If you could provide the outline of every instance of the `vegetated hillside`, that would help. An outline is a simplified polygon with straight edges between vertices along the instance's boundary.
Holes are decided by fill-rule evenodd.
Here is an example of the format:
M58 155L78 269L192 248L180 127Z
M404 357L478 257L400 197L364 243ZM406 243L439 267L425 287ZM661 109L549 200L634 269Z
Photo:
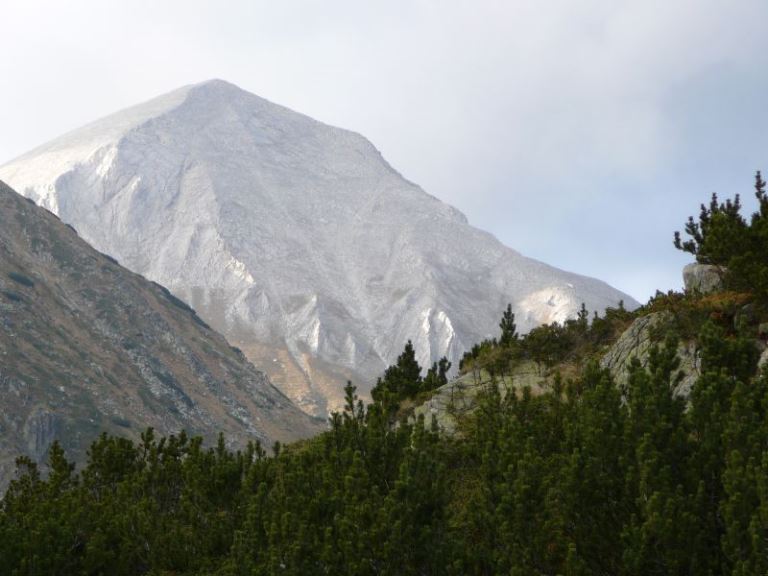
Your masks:
M232 454L223 445L208 451L185 436L159 440L148 432L137 445L106 437L93 446L87 470L75 475L60 450L52 450L51 478L41 482L34 468L24 462L0 509L0 571L29 573L192 574L398 574L741 575L768 574L768 370L757 370L768 320L768 297L760 290L745 289L743 271L723 265L754 249L768 255L768 242L759 234L768 218L768 203L761 198L761 212L737 231L741 238L697 269L686 293L660 294L636 313L615 309L588 324L584 318L517 337L511 309L503 314L497 339L479 346L465 361L466 370L489 374L489 384L475 395L473 408L457 417L458 434L442 434L422 417L410 422L408 404L445 386L446 364L437 363L422 379L413 347L408 345L373 390L374 402L365 408L348 385L346 409L332 418L330 430L314 439L283 448L272 458L254 447ZM733 240L734 214L713 219L695 245L722 248L722 239ZM690 388L680 387L680 343L693 342L698 373ZM527 362L541 369L541 385L514 387L516 367ZM768 278L768 262L746 270ZM611 369L623 364L622 383L617 386ZM719 280L703 282L713 271Z
M511 301L522 330L574 316L582 303L599 312L623 299L629 309L637 303L601 281L566 272L525 257L472 226L459 211L428 194L396 172L365 137L308 118L221 81L211 81L181 89L103 119L50 142L0 168L0 178L76 227L85 240L131 269L169 288L269 374L278 386L308 412L324 415L344 404L338 383L351 377L366 394L385 367L393 362L407 340L413 340L421 364L428 365L445 355L455 366L468 347L494 333L497 311Z
M232 446L242 446L255 438L265 443L295 440L319 432L324 426L301 412L221 336L212 330L186 305L163 288L121 267L116 261L95 251L54 215L0 183L0 487L5 487L12 473L14 457L24 454L38 461L45 460L50 443L57 439L78 462L84 460L86 448L102 431L136 438L149 425L166 435L184 429L212 440L222 431Z

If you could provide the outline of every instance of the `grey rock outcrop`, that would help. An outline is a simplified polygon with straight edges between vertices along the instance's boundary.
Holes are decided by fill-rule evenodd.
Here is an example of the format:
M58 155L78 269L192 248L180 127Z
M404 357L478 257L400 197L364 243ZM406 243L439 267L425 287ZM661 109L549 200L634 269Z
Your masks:
M441 432L451 435L456 433L460 419L473 411L477 406L478 397L490 384L492 379L486 371L479 371L469 373L437 389L432 397L424 403L415 408L412 419L416 420L422 414L428 426L434 417ZM545 388L549 381L548 374L541 371L539 366L534 361L524 361L512 369L509 375L498 381L499 390L503 398L511 390L515 389L519 390L528 387L535 391Z
M659 343L660 339L655 337L656 333L672 322L672 314L665 312L656 312L637 318L610 348L601 359L600 365L610 371L617 385L622 387L627 384L629 377L629 369L634 358L638 360L641 366L647 367L650 357L650 352L653 346ZM700 360L695 342L679 342L677 352L680 363L679 369L683 374L683 378L676 388L675 393L682 396L688 396L693 385L700 374Z
M639 317L625 330L615 343L606 350L600 361L600 367L609 370L617 386L622 387L628 383L631 364L635 358L644 367L648 366L651 351L654 346L662 343L662 336L674 321L670 312L656 312ZM451 435L456 433L461 419L476 409L479 395L485 390L492 379L487 372L481 370L469 373L437 389L431 398L414 409L412 421L423 415L428 425L434 417L441 432ZM529 387L535 392L544 390L552 383L552 374L545 372L533 361L519 363L506 377L498 381L502 397L511 390ZM682 374L682 378L675 388L674 393L679 396L688 397L694 384L701 374L701 361L695 341L683 341L678 344L677 354L680 361L679 370ZM768 362L768 352L760 359L763 363Z
M692 263L685 266L683 270L683 279L686 292L695 292L705 294L718 291L723 289L723 275L724 269L719 266L695 263Z

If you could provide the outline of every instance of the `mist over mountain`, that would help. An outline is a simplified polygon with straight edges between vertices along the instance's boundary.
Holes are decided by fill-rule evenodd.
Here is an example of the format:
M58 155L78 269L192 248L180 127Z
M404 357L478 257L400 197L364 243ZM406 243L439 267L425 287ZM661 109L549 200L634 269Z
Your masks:
M368 140L355 133L326 125L218 80L183 88L85 126L36 149L0 168L0 178L77 228L83 238L130 269L169 288L269 374L280 388L308 412L319 414L340 405L343 381L350 377L365 391L411 339L422 367L445 355L456 364L464 351L483 338L497 334L500 311L511 301L520 330L574 316L581 304L598 311L624 300L628 308L636 304L630 297L597 280L566 272L525 257L470 224L459 211L428 194L395 171Z

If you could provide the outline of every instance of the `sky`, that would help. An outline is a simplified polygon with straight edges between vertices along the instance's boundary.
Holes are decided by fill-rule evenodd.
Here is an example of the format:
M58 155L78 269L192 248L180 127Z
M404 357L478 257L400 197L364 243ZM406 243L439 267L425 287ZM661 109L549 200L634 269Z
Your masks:
M644 302L658 290L681 289L681 269L691 258L672 247L672 236L714 191L724 197L739 193L750 210L755 170L768 171L768 3L764 0L673 0L633 2L610 0L398 0L162 1L0 1L4 27L0 39L0 164L87 122L187 84L217 77L319 120L364 134L402 175L465 213L471 222L522 253L567 270L600 278Z

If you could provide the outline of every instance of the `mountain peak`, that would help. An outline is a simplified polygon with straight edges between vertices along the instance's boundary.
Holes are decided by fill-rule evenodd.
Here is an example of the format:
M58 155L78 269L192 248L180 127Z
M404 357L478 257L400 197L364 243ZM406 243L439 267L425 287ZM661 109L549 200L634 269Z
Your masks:
M223 91L238 92L245 92L242 88L232 83L222 79L217 78L213 78L191 85L191 88L197 90L207 90L225 92ZM185 88L183 87L179 89Z
M341 383L352 378L364 391L398 355L407 339L413 340L423 367L446 354L455 365L469 346L496 333L499 313L511 301L522 331L553 318L553 302L558 302L557 319L575 314L582 301L591 311L633 300L601 282L561 271L524 257L486 233L469 226L459 211L431 196L393 170L369 141L356 133L329 126L261 98L219 79L183 88L97 122L61 138L0 169L0 177L77 228L90 243L141 274L164 285L199 311L203 318L226 335L306 409L318 413L341 406Z
M190 98L196 96L201 96L207 99L212 98L225 101L230 100L253 99L264 100L258 96L245 90L234 84L221 79L211 79L202 82L182 87L177 90L186 94L185 101Z
M179 88L178 92L185 96L179 106L193 106L194 114L187 115L186 120L192 122L199 120L203 121L213 115L220 114L223 109L234 109L239 110L241 114L248 115L295 116L308 120L310 119L251 92L247 91L232 83L219 79L213 79Z

